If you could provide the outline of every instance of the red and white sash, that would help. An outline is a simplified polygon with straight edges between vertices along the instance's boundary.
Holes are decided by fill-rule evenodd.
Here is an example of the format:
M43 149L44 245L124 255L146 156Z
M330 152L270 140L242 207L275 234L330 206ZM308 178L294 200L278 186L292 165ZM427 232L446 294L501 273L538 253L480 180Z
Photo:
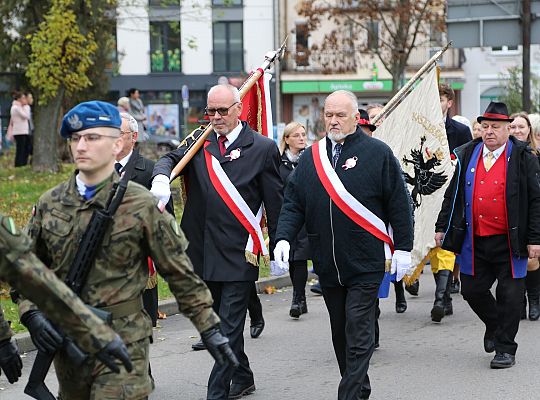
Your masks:
M247 231L249 235L245 250L246 250L246 261L256 266L258 265L258 257L261 253L265 260L269 259L269 253L265 243L261 227L261 222L263 214L263 208L262 203L256 215L255 216L249 207L229 178L221 166L220 162L211 154L205 150L204 153L206 164L210 179L213 186L232 213ZM205 148L209 143L207 141Z
M326 153L326 139L321 139L312 146L312 150L314 162L318 176L323 186L330 197L340 210L358 225L379 239L384 242L385 256L387 260L391 259L394 250L391 225L387 228L382 220L361 203L350 193L346 189L335 171L332 167Z

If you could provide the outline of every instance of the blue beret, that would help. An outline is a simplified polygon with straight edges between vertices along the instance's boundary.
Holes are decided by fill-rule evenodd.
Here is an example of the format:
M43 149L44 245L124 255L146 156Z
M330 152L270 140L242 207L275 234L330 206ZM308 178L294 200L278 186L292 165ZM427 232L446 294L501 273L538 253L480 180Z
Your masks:
M60 133L63 138L69 138L73 133L96 127L109 127L121 129L121 118L118 110L112 105L108 103L100 101L91 101L81 103L70 110L63 118Z

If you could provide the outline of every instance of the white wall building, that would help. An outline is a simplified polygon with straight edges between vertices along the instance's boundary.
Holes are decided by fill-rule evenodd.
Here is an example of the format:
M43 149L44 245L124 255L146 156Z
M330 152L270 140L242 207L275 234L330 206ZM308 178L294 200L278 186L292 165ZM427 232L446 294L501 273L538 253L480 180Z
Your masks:
M465 73L465 82L462 93L461 104L461 114L473 121L478 115L483 113L490 101L497 101L505 86L505 80L504 75L509 68L522 66L522 47L511 47L505 46L501 48L492 48L490 47L465 49L466 62L462 65ZM540 45L531 45L531 73L540 76Z
M233 85L240 85L250 72L262 63L266 52L274 49L273 1L266 0L178 0L178 5L161 5L174 3L160 0L121 0L117 9L118 13L116 38L117 48L118 73L110 79L111 100L124 95L129 88L138 88L145 104L177 104L179 113L179 120L183 119L180 110L182 106L181 87L187 85L190 91L189 123L194 124L203 115L207 90L218 82L219 77L226 76Z

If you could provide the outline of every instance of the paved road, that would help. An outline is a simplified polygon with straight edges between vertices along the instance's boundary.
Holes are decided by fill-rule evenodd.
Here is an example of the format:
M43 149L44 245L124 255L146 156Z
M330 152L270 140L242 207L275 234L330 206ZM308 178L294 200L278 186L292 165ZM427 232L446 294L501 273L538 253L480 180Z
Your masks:
M483 327L459 294L454 296L455 315L445 318L441 324L432 324L429 318L434 286L431 274L427 269L421 278L420 296L413 298L408 295L409 309L403 314L395 314L393 297L381 302L381 347L373 356L370 371L373 389L371 399L414 400L451 399L499 400L506 399L535 400L540 398L540 382L538 378L540 355L540 322L523 321L517 339L520 345L517 356L517 365L509 370L490 370L489 365L492 356L483 352L482 343ZM308 400L335 400L339 375L330 340L330 329L322 297L308 295L309 313L296 322L288 317L291 292L289 288L275 295L261 295L267 327L259 339L246 338L246 352L250 358L256 381L257 391L246 399L254 400L281 399ZM151 360L157 387L150 399L196 400L205 398L207 378L212 364L210 356L205 352L191 352L190 345L196 341L196 332L184 317L172 316L161 322L162 328L155 331L156 343L152 346ZM4 378L0 376L0 400L15 400L27 398L21 394L24 384L8 385ZM34 355L30 353L25 359L25 382ZM47 381L51 388L56 386L52 373Z

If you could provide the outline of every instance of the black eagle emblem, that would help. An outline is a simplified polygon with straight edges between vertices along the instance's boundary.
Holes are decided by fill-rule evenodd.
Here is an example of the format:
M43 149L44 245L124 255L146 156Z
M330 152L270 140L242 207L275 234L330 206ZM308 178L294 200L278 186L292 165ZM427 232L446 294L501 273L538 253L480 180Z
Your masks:
M420 149L411 149L411 159L404 156L402 160L405 165L412 164L414 169L414 178L404 171L405 182L413 187L411 194L415 210L422 204L422 195L431 195L445 184L448 178L441 172L435 172L434 168L440 165L444 155L439 148L433 153L427 148L423 149L426 139L424 135L420 140ZM424 151L427 158L424 158Z

